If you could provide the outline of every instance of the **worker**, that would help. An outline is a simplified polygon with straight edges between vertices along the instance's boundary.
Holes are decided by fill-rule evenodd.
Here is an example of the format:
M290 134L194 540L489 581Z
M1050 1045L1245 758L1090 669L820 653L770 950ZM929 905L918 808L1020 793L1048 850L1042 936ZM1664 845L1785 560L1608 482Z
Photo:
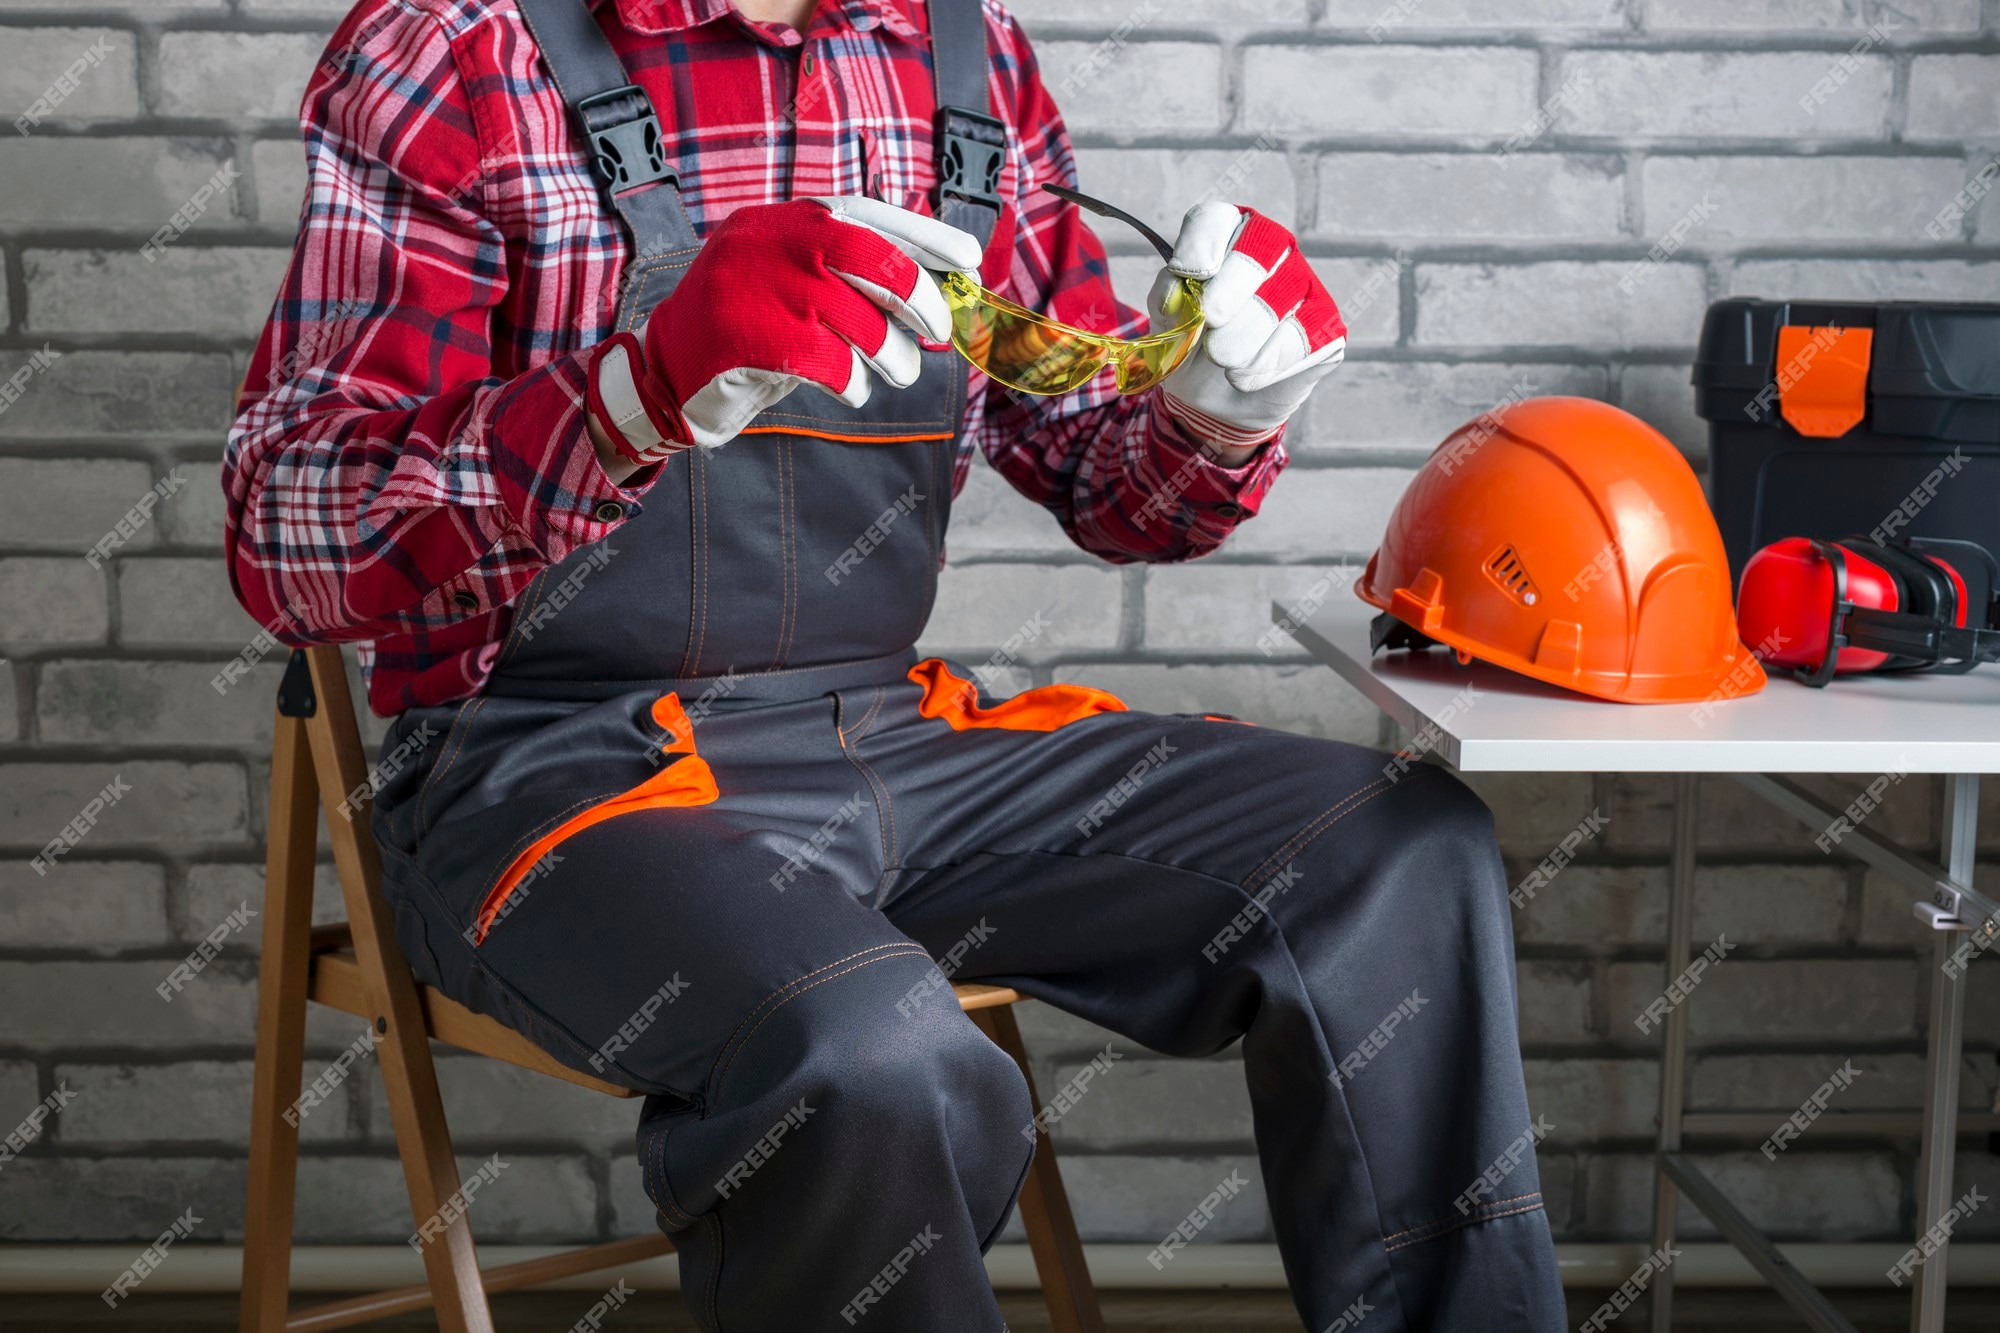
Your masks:
M312 76L302 110L309 183L296 250L250 370L224 460L231 573L240 602L285 643L359 643L372 708L390 718L371 814L401 944L420 980L515 1028L568 1066L644 1092L637 1159L696 1321L710 1333L997 1333L1004 1325L982 1269L1056 1106L1032 1106L1021 1071L960 1012L942 978L1008 985L1116 1034L1085 1097L1106 1096L1137 1049L1201 1058L1240 1043L1270 1216L1301 1318L1315 1331L1365 1311L1368 1330L1557 1330L1564 1312L1533 1153L1519 1051L1507 888L1487 809L1443 768L1213 716L1149 714L1077 683L997 696L1001 668L1074 632L1068 605L1043 605L992 661L918 660L943 558L948 511L976 451L1091 555L1113 563L1185 561L1213 551L1258 510L1284 462L1283 428L1345 348L1338 308L1282 224L1224 199L1192 201L1145 313L1121 303L1077 203L1040 188L1078 184L1070 141L1019 23L990 0L360 0ZM1197 1192L1181 1240L1257 1192ZM1057 393L1073 366L1106 370Z

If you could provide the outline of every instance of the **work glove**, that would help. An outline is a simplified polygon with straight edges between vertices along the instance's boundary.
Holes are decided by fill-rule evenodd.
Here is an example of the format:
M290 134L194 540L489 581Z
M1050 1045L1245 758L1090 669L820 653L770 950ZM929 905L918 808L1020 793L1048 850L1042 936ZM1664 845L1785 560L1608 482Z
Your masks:
M974 271L983 251L975 237L942 221L869 198L840 196L740 208L715 228L671 296L657 305L641 335L615 334L591 368L591 408L626 458L650 463L692 445L718 447L802 384L809 384L854 408L869 400L875 375L900 389L917 380L922 358L913 334L936 344L948 341L952 322L942 291L926 269Z
M1335 302L1303 256L1292 232L1252 209L1213 200L1196 206L1186 215L1173 252L1148 301L1156 329L1169 326L1161 304L1175 276L1203 281L1201 303L1207 322L1199 344L1161 387L1166 409L1189 433L1209 443L1240 447L1271 438L1305 400L1317 382L1344 358L1346 327Z

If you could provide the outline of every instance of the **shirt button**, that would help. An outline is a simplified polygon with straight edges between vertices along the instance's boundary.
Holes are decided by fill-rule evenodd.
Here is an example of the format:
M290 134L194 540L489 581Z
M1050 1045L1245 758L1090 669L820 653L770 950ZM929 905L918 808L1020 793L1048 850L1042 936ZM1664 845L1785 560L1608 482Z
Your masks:
M1243 512L1242 507L1232 502L1223 502L1215 506L1215 511L1220 517L1232 519L1240 516Z
M606 501L599 504L594 511L594 516L598 521L607 523L616 522L624 518L625 514L625 509L623 505L615 501Z
M479 605L479 600L475 593L465 590L460 590L452 595L452 603L461 610L470 611L478 609Z

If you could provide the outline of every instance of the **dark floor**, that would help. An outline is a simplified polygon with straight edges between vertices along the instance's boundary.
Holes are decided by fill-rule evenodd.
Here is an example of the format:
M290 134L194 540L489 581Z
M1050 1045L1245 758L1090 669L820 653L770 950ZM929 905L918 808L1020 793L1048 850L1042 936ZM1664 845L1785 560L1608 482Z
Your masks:
M11 1296L0 1299L0 1331L34 1333L47 1329L114 1328L152 1333L225 1333L236 1328L235 1301L230 1297L140 1296L114 1313L94 1297ZM1118 1333L1237 1333L1241 1330L1300 1330L1299 1321L1282 1293L1107 1294L1102 1298L1107 1325ZM1676 1330L1708 1333L1770 1333L1807 1328L1777 1298L1759 1290L1683 1291L1677 1295ZM496 1325L504 1333L561 1333L582 1317L594 1298L583 1292L505 1294L494 1301ZM696 1333L674 1293L640 1293L601 1325L612 1333ZM1834 1293L1829 1297L1862 1333L1905 1333L1909 1326L1909 1297L1893 1293ZM1954 1294L1948 1333L1991 1333L2000 1326L2000 1290L1970 1290ZM1033 1294L1007 1293L1002 1306L1015 1333L1040 1333L1049 1327L1045 1313ZM1577 1325L1596 1309L1606 1293L1570 1292L1570 1322ZM1648 1327L1644 1300L1611 1325L1611 1333L1635 1333ZM428 1317L414 1315L364 1327L400 1330L433 1328Z

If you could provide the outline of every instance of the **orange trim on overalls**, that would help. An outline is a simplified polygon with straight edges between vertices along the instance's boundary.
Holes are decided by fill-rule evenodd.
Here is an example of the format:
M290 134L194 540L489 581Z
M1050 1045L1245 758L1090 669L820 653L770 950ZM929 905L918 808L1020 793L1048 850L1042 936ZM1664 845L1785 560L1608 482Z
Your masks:
M951 431L892 435L868 434L847 434L792 425L747 426L737 434L750 435L767 433L799 435L839 442L863 444L902 443L953 439L955 434Z
M665 769L634 788L598 803L564 821L517 856L486 896L477 915L474 945L481 944L513 891L538 862L562 842L586 828L616 816L640 810L665 807L693 807L713 803L720 795L710 765L696 753L691 723L675 693L657 699L650 710L653 721L665 731L662 756L678 756Z
M979 706L977 685L956 676L941 659L926 659L909 670L908 678L925 688L918 708L921 716L945 720L954 730L989 729L1047 732L1094 715L1127 711L1127 706L1113 695L1093 688L1070 684L1057 684L1031 689L989 708Z

